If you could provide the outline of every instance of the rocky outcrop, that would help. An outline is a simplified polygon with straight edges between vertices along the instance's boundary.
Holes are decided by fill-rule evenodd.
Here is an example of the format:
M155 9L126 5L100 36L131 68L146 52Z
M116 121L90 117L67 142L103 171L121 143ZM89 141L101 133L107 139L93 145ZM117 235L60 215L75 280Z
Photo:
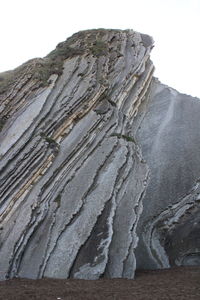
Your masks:
M39 60L28 62L28 69L33 68L32 76L26 70L19 75L19 80L12 85L2 97L2 114L9 117L1 132L1 225L1 243L0 247L1 259L1 278L18 276L23 277L39 278L43 276L65 278L69 277L94 279L104 275L111 277L134 277L135 257L133 251L137 244L136 226L142 210L142 198L148 178L148 166L143 162L140 150L131 133L131 125L140 104L144 99L152 78L153 66L149 58L152 42L150 38L131 31L101 31L82 32L70 41L70 47L64 43L58 46L54 54L66 48L73 55L64 59L64 69L62 74L51 75L48 87L41 83L41 78L35 78L35 65Z
M40 278L45 277L94 279L102 277L120 277L133 278L137 263L137 268L168 267L175 264L188 264L199 261L199 243L197 237L198 221L198 174L198 122L199 100L183 95L161 84L152 77L154 68L149 56L153 45L152 38L130 30L93 30L78 33L62 43L44 59L35 59L30 61L13 71L0 74L1 127L0 168L1 172L0 185L0 223L0 279L16 277Z

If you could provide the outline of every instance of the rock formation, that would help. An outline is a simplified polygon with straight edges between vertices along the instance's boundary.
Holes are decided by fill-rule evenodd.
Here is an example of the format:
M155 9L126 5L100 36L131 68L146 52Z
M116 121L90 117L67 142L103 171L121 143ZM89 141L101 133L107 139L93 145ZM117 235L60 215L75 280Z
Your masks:
M140 240L136 252L138 268L166 268L177 265L200 265L200 237L199 233L200 227L200 185L200 157L199 153L200 145L199 115L200 111L200 100L186 95L181 94L153 79L149 99L141 108L142 113L144 117L137 132L137 138L142 148L142 152L144 157L147 161L151 172L149 184L146 191L146 195L143 201L144 208L138 228L138 233Z
M132 31L106 30L81 31L57 46L55 50L42 59L32 59L15 70L0 74L0 159L0 257L0 279L18 277L39 278L46 277L94 279L102 277L119 277L134 278L135 268L165 268L175 265L200 264L200 241L198 234L200 221L198 216L200 199L199 192L200 158L198 154L200 147L199 114L200 108L199 99L180 94L176 91L159 83L153 76L154 67L150 59L150 52L153 46L152 37Z

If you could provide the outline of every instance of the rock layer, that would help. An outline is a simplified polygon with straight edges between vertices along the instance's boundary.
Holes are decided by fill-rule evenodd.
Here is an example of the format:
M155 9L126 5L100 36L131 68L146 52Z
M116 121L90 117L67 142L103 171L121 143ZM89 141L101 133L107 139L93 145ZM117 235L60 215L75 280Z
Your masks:
M175 264L188 264L199 262L199 243L196 238L199 221L198 214L199 170L198 166L199 132L197 126L198 122L199 100L184 96L153 79L154 68L149 56L154 43L151 37L129 30L93 30L80 32L61 44L45 58L32 60L12 72L0 75L0 94L1 108L0 125L1 129L0 166L0 223L0 279L16 277L40 278L45 277L94 279L102 277L120 277L133 278L136 267L140 268L168 267ZM189 234L192 238L187 243ZM178 236L182 241L177 242Z
M24 84L16 84L2 95L2 115L10 115L1 132L1 216L1 242L0 246L1 260L0 264L1 278L10 278L15 276L37 278L46 277L69 278L67 277L95 279L101 276L116 277L133 277L136 263L134 253L138 238L136 232L137 223L142 210L142 198L148 178L148 166L143 162L140 150L131 134L131 125L141 103L144 99L152 78L153 66L149 58L149 53L152 46L152 39L132 31L85 31L70 44L70 49L79 47L85 50L64 60L64 69L61 75L51 75L48 86L41 86L33 76L24 74ZM11 109L5 113L7 103Z

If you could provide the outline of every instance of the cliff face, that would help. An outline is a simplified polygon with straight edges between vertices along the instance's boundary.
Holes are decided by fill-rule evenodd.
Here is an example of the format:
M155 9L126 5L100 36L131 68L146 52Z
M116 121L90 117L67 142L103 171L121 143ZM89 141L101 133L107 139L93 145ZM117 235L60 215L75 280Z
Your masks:
M199 115L200 111L200 100L189 96L181 94L171 88L163 85L156 80L153 80L149 99L141 109L145 115L141 124L137 132L137 138L140 143L143 155L147 161L151 172L149 184L146 191L146 195L143 201L144 209L137 231L140 238L137 251L137 268L166 268L177 265L200 265L200 240L199 236L200 224L200 199L199 195L200 189L199 183L200 169L200 157L199 153L200 145Z
M198 125L199 100L183 95L161 84L152 77L154 68L149 56L153 43L151 37L131 31L107 30L94 30L77 33L59 46L46 57L30 61L13 71L0 74L1 127L0 138L1 201L0 212L1 223L0 234L0 279L18 276L33 278L50 277L95 279L101 277L122 277L133 278L137 263L138 268L167 267L176 264L198 264L200 243L197 234L199 228L198 207L199 203L198 194L199 160L198 151L200 144Z

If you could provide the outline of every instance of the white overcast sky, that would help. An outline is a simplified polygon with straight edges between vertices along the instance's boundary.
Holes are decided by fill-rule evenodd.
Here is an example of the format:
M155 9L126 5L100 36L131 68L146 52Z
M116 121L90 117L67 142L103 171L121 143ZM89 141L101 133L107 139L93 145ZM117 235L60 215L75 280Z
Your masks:
M155 47L152 53L152 57L156 70L155 75L164 83L180 91L200 98L200 82L199 78L200 64L200 0L125 0L121 1L113 0L84 0L82 1L64 0L1 0L0 11L0 72L14 68L31 58L44 56L54 49L57 44L76 32L85 29L102 28L132 29L153 36L155 43Z

